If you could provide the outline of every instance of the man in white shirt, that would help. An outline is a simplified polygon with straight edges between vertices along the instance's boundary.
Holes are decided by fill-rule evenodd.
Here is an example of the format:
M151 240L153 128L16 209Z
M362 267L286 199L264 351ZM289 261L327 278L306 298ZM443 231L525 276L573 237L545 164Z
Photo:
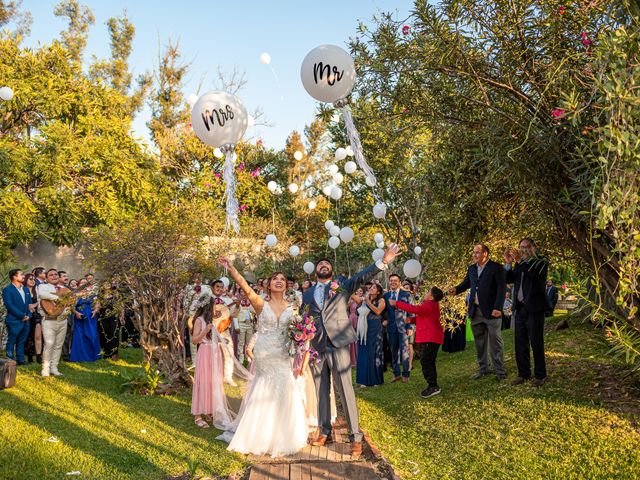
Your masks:
M48 316L41 305L41 300L49 300L56 301L60 299L57 294L59 279L59 275L57 269L49 269L46 273L46 277L47 283L41 283L36 287L38 300L38 308L39 312L42 317L42 330L44 343L42 368L41 375L47 377L51 375L60 376L58 366L67 329L67 317L69 313L69 309L65 308L61 314L55 317Z
M255 312L244 291L240 290L236 302L237 322L239 331L238 336L238 358L241 364L244 362L245 356L245 349L250 343L255 331L253 317Z

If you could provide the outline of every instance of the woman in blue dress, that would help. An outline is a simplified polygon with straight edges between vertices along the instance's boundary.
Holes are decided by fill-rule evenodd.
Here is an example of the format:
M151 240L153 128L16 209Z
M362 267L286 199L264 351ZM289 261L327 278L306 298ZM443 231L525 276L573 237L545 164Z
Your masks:
M356 383L363 387L379 385L383 384L384 360L383 340L382 331L383 313L386 306L381 285L373 284L364 297L363 304L359 309L358 330L358 346L356 372Z
M77 301L75 309L75 319L70 359L71 362L90 362L95 361L101 358L101 348L99 340L98 325L96 313L98 309L97 300L97 293L92 284L85 289L80 291L77 295Z

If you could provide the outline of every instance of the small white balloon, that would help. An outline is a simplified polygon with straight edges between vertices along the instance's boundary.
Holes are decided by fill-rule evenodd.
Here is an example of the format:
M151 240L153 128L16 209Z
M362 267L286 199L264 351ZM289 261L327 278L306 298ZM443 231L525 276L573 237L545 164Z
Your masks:
M271 62L271 55L268 53L265 52L260 55L260 60L261 64L265 65L269 65Z
M300 254L300 250L298 246L296 245L294 245L289 248L289 254L290 252L291 256L296 257Z
M346 97L351 91L355 83L356 73L354 62L349 53L336 45L321 45L308 53L303 60L300 73L302 82L305 89L313 98L322 102L333 103Z
M247 119L248 125L249 128L255 126L255 119L252 115L248 115Z
M344 180L344 176L339 172L338 171L333 177L334 182L339 185L343 183Z
M337 236L339 235L341 230L339 226L335 225L333 225L329 230L330 235L333 236Z
M384 256L384 250L377 248L372 253L372 257L374 261L382 260L382 259Z
M219 159L224 157L224 155L220 148L217 148L216 146L213 153L216 158L220 158Z
M297 184L293 183L288 186L289 191L294 194L297 193L299 188Z
M354 153L351 146L347 146L345 150L346 151L346 155L351 157L354 156Z
M331 189L330 194L331 199L336 200L336 201L341 199L343 192L341 188L337 186L333 186Z
M357 169L357 165L355 162L351 161L347 161L344 167L345 173L350 174L351 174L355 173Z
M375 243L377 244L383 242L384 242L384 235L381 233L379 232L375 234L373 238Z
M276 246L278 241L276 236L272 234L270 234L266 236L265 241L266 245L271 248L275 247Z
M311 200L313 201L310 201L308 207L310 210L314 210L315 209L317 205L315 201Z
M293 153L295 154L293 155L295 160L300 161L303 157L303 153L301 151L297 151Z
M225 276L223 276L218 279L223 283L224 288L228 288L230 284L230 280Z
M331 185L326 185L322 190L323 194L327 196L330 196L332 187Z
M419 261L415 259L411 259L406 261L403 267L403 271L406 277L411 278L415 278L419 276L422 270L422 267Z
M377 242L376 244L377 248L384 248L385 246L385 245L384 241L380 242Z
M324 225L327 230L329 230L335 225L333 221L331 220L327 220Z
M383 203L377 203L373 208L373 214L375 218L379 219L383 219L386 215L386 205Z
M337 165L333 164L330 164L328 168L329 173L333 176L337 174L339 172L339 168Z
M0 98L5 101L9 101L13 99L14 94L13 90L9 87L4 87L0 88Z
M304 272L309 275L313 273L315 269L315 266L313 262L312 262L309 261L304 263L303 268Z
M354 239L355 233L353 229L349 227L343 227L340 231L339 235L341 240L345 243L349 243L350 242Z
M375 187L377 183L376 179L372 177L368 177L368 175L365 180L366 184L370 187Z
M346 149L341 147L340 147L336 149L335 154L335 160L337 161L341 161L345 159L347 155Z
M336 249L339 247L340 243L340 239L336 236L333 236L329 238L328 243L329 247L335 250Z
M197 101L199 97L195 94L190 94L187 98L187 104L191 107L193 107Z
M274 193L277 189L278 186L276 182L274 181L269 181L267 185L268 190L272 193Z
M422 248L420 246L416 246L414 249L414 252L416 255L420 255L422 252Z

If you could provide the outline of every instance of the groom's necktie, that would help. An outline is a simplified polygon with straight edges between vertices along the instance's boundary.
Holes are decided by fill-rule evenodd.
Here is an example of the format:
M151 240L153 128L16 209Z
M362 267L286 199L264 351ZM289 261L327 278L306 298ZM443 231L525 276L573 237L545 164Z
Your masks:
M314 299L320 310L324 309L323 308L324 302L324 292L325 284L320 282L319 281L316 285L314 292Z

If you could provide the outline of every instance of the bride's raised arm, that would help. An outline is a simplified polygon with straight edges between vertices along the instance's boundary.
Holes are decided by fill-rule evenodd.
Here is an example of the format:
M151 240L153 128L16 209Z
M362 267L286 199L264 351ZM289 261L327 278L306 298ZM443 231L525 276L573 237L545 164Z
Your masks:
M247 296L257 315L259 315L264 305L264 299L260 296L252 289L244 278L237 270L230 259L229 259L221 255L218 260L221 266L227 269L229 273L236 283L240 286Z

